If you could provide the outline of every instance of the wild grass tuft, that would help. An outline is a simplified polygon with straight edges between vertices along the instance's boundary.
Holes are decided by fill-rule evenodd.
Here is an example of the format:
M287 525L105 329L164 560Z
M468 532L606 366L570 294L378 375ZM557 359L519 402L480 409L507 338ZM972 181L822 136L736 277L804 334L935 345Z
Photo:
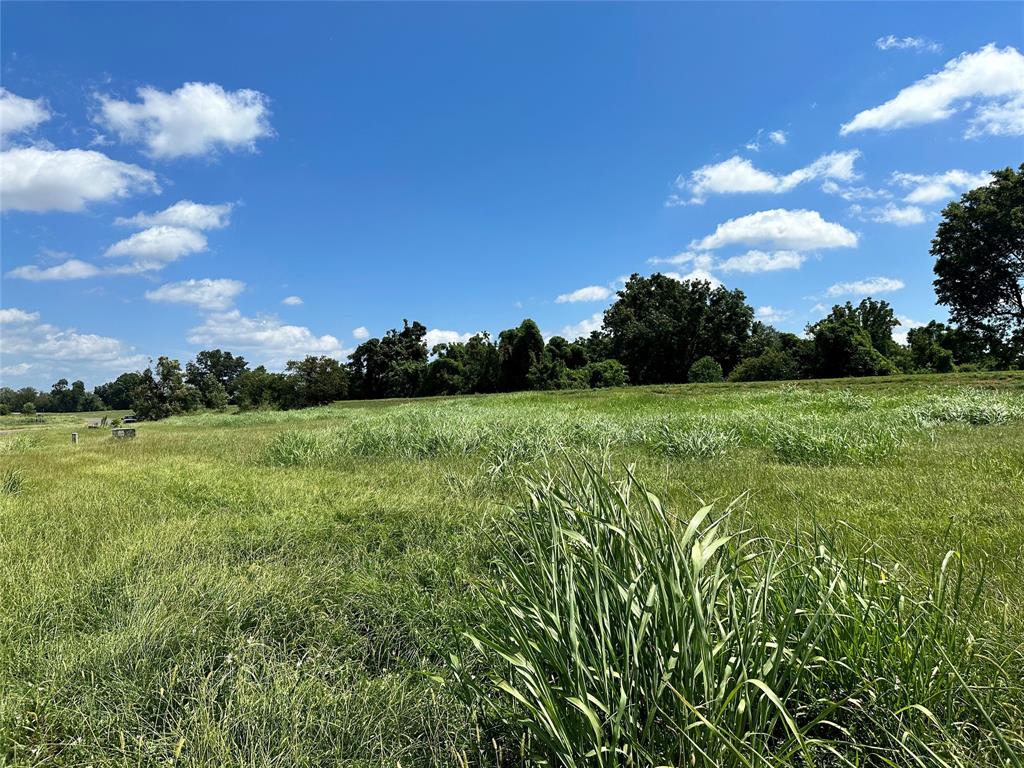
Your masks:
M873 548L849 553L816 528L785 543L754 539L730 528L728 511L704 507L689 518L677 518L631 474L615 483L587 464L577 470L531 482L527 501L506 521L507 531L496 550L496 586L488 593L489 622L469 636L474 650L465 658L452 657L454 673L464 693L539 765L600 766L928 766L1021 765L1024 661L1020 649L1005 648L980 613L982 587L955 553L948 554L930 582L912 578Z
M14 496L21 492L23 484L23 475L20 470L12 468L8 468L0 472L0 495L10 496Z

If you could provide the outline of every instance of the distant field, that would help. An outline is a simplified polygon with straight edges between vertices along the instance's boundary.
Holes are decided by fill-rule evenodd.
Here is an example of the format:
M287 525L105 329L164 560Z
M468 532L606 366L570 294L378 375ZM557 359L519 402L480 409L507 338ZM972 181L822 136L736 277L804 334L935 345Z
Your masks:
M685 518L707 503L738 500L731 525L782 540L816 524L845 542L875 541L885 554L926 579L950 549L959 551L973 581L984 567L983 610L1010 647L1024 642L1024 373L989 373L752 385L699 385L355 403L292 412L208 413L139 425L135 441L115 441L107 429L84 429L89 413L0 418L0 765L221 765L264 766L514 764L514 733L472 715L453 682L448 655L467 653L462 632L486 621L494 541L510 511L522 508L520 478L586 459L618 476L627 464L666 507ZM1020 684L1024 666L1004 671Z

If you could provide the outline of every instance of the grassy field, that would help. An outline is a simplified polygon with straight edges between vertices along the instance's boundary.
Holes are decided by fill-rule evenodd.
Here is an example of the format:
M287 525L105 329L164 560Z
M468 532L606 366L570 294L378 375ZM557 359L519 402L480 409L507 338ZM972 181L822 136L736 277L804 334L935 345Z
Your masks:
M530 552L529 533L507 538L530 515L522 477L543 478L537 510L550 508L550 483L577 482L565 466L589 461L615 482L633 465L635 480L684 522L708 503L732 511L722 524L749 539L786 542L808 531L858 553L869 545L885 582L901 573L924 593L948 550L958 551L966 586L984 579L962 650L970 656L974 636L993 639L980 667L988 683L967 683L956 696L982 697L987 713L942 723L969 743L982 731L985 750L912 761L866 757L858 765L1018 765L1024 730L1018 694L1024 690L1024 570L1024 375L967 374L776 385L706 385L357 403L294 412L208 413L138 425L138 439L116 442L107 430L84 430L86 414L0 418L0 765L210 765L263 766L518 764L529 749L552 755L525 704L514 717L472 705L471 695L504 696L486 689L492 654L476 651L465 636L485 626L496 646L510 600L508 551ZM821 751L791 756L792 764L852 765ZM675 523L655 535L652 559L675 548ZM580 755L578 764L629 765L630 759ZM750 704L772 714L763 696ZM763 749L780 750L774 735Z

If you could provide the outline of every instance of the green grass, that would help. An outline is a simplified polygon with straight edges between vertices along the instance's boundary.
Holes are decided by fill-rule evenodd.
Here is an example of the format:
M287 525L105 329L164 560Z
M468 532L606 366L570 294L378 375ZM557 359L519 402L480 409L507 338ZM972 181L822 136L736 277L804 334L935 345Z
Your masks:
M84 430L84 414L43 416L43 424L0 422L0 765L173 765L515 765L544 745L521 715L472 707L448 660L453 653L481 685L502 669L473 649L463 632L480 633L501 615L493 596L509 586L494 560L530 507L523 501L521 476L565 478L565 457L608 465L610 478L623 478L626 464L672 515L687 520L707 503L722 511L736 498L726 526L770 563L813 562L812 537L829 542L828 573L877 598L871 618L892 600L866 563L901 564L899 585L927 617L946 616L929 595L947 551L960 553L948 566L971 586L985 580L967 628L979 642L963 654L965 624L913 625L930 661L953 648L964 683L944 669L937 683L905 673L914 686L897 693L882 682L902 679L892 658L861 653L848 678L833 666L829 685L870 678L881 692L928 708L927 685L951 698L931 710L949 735L938 738L919 708L901 714L948 765L963 761L964 744L979 748L975 764L1000 764L1000 739L1021 739L1024 722L1002 695L1024 679L1019 657L1024 611L1024 377L1014 373L751 385L702 385L345 404L294 412L208 413L138 425L138 439L116 442L107 430ZM884 698L855 724L881 744L894 727L892 698ZM793 606L822 592L822 584L778 575L775 605ZM767 723L774 710L747 687L749 722ZM807 699L790 692L785 711L802 715L826 699L820 691ZM863 650L886 640L889 624L864 621ZM800 736L822 766L830 736L808 731ZM763 752L797 744L785 725L757 747ZM1002 660L988 687L973 678L987 669L969 653ZM760 735L718 727L724 746L747 737L750 755ZM847 744L863 765L883 764ZM562 701L562 714L583 715L582 709ZM849 605L833 601L829 610L838 617ZM889 751L894 765L915 764Z

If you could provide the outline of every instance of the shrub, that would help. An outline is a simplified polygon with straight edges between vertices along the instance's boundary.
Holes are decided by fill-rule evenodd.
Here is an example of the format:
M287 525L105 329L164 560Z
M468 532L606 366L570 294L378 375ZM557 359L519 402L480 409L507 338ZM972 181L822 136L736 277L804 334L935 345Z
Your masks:
M721 365L709 356L704 356L693 363L688 372L688 381L691 383L706 383L721 382L723 379L723 371Z
M0 403L0 416L6 416L11 414L12 410L10 404L6 403Z
M790 353L777 349L771 349L758 356L742 360L729 375L729 380L738 382L757 381L790 380L799 378L799 365L796 359Z
M475 651L469 659L452 658L453 673L464 696L507 730L509 740L540 765L585 766L679 765L694 768L811 765L1014 765L1024 743L1018 730L1024 693L1018 671L1024 661L1020 649L1002 645L979 614L980 589L967 589L964 564L950 552L930 584L912 579L872 547L848 554L817 529L786 544L745 537L728 529L728 516L705 506L688 519L678 519L632 475L617 484L586 466L563 476L547 476L528 485L529 499L509 518L496 550L496 584L485 595L490 620L469 637Z
M306 431L289 431L278 434L271 440L267 453L270 462L280 466L294 466L313 465L322 463L329 458L332 453L323 439L317 433Z
M786 463L820 466L836 464L870 464L882 462L892 457L905 443L905 436L897 429L887 424L850 422L839 424L822 421L814 421L795 424L776 423L767 430L765 442L770 451L777 460Z

